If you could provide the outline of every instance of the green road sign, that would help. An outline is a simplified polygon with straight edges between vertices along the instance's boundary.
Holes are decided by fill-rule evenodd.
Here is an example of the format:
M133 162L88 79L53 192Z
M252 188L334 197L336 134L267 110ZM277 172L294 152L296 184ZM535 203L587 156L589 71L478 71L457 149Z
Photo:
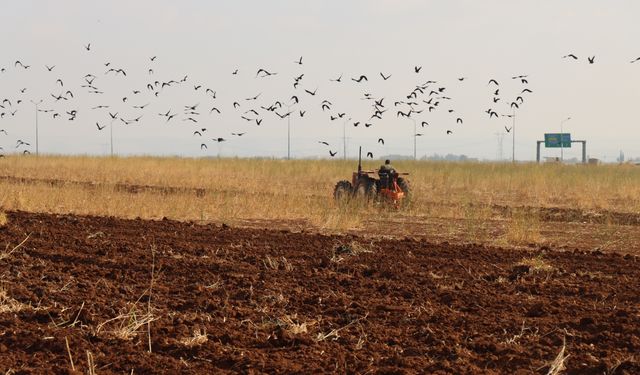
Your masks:
M571 148L571 137L570 133L547 133L544 135L545 139L545 147L552 148Z

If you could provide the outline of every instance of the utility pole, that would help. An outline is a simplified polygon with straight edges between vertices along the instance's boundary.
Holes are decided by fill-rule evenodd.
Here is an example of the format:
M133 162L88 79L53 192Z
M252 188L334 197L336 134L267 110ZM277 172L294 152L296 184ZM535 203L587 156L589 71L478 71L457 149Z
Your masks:
M287 112L289 113L287 116L287 160L290 160L290 125L291 113L290 109L291 105L288 105L287 108Z
M345 160L347 159L347 155L346 136L346 125L351 119L350 117L343 122L343 160Z
M505 134L504 132L497 132L493 134L497 136L498 144L498 150L496 155L496 159L499 161L502 161L503 159L503 142Z
M42 99L37 102L36 102L32 100L31 101L35 106L35 124L36 144L36 156L40 155L39 154L39 141L38 122L38 114L39 110L38 106L44 101Z
M414 129L413 127L414 143L414 161L417 160L417 145L416 120L412 118L410 119L413 121Z
M566 118L560 122L560 139L561 157L561 162L563 162L563 124L571 119L571 117L568 117Z
M515 142L516 124L516 120L515 109L513 109L513 111L511 115L500 115L504 117L508 117L512 118L512 126L511 130L512 134L512 163L515 163Z
M113 159L114 154L113 147L113 125L114 119L112 119L110 123L110 154Z

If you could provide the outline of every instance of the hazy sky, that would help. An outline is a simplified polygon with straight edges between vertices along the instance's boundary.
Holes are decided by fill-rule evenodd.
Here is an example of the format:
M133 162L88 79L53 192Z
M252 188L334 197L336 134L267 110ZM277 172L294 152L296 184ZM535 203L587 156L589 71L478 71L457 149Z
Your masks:
M138 123L113 122L115 153L199 156L287 156L287 120L263 109L278 100L287 105L296 94L301 102L290 107L292 157L328 157L331 149L341 158L343 127L345 122L349 156L354 156L358 145L378 156L389 154L413 154L413 121L395 114L408 107L394 107L394 101L405 100L415 87L431 80L437 82L415 99L425 111L411 116L418 122L417 156L452 153L490 159L498 157L498 138L512 122L508 117L490 118L485 111L490 108L501 114L512 113L508 105L526 86L534 92L522 95L525 102L516 112L516 159L535 159L535 143L546 132L559 132L561 120L571 117L563 126L576 139L588 140L588 155L613 162L621 149L628 156L640 157L640 63L629 63L640 56L640 23L635 19L640 12L640 2L580 0L554 1L455 1L379 0L359 1L107 1L7 1L0 16L0 69L0 99L8 98L0 124L1 153L15 152L18 139L32 144L27 149L35 151L35 110L30 100L45 99L39 108L55 112L39 113L40 153L101 154L109 153L109 111L127 120L143 116ZM366 93L384 102L383 120L371 119L373 101L362 99ZM438 109L428 113L429 90L445 87ZM147 91L146 84L181 79L187 74L187 82ZM83 76L90 73L97 77L93 83L103 94L90 94ZM503 140L503 157L510 157L512 142L510 133ZM499 103L493 103L495 87L487 84L492 77L500 83ZM56 101L50 94L63 94L70 89L75 97ZM259 67L278 74L264 78L255 78ZM198 115L184 115L184 107L197 104ZM110 67L124 69L128 75L104 74ZM565 152L566 157L580 157L579 146ZM260 126L239 117L243 116L263 119ZM158 113L178 113L169 123ZM528 74L526 85L510 77ZM358 84L350 79L365 74L369 79ZM332 102L331 110L321 110L323 99ZM577 61L561 58L569 52L579 56ZM294 77L304 74L297 89L293 88ZM559 150L543 150L545 156L559 155ZM17 59L29 66L27 70L13 64ZM216 100L204 92L207 87L216 92ZM210 139L220 137L229 140L219 145ZM200 128L207 128L202 137L192 135ZM65 111L78 111L72 122ZM343 119L331 121L338 113L347 113ZM595 56L595 64L589 64L586 57ZM91 109L99 105L110 105L108 109ZM208 113L215 105L222 113ZM303 55L303 66L293 63ZM342 74L342 83L330 82ZM95 122L107 127L99 132ZM422 66L420 73L414 73L414 66ZM318 91L313 97L303 90ZM199 123L183 120L193 116ZM380 72L392 77L383 81ZM255 108L259 115L244 112ZM244 100L261 94L256 101ZM247 133L238 138L230 133ZM56 66L50 73L44 66Z

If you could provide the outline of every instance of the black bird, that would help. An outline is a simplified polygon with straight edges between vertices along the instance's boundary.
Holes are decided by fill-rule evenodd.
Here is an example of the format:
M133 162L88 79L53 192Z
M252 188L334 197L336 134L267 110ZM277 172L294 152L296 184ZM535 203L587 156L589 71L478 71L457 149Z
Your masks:
M202 86L203 85L194 85L194 89L195 91L199 90Z
M422 121L421 124L421 125L423 128L426 124L428 126L429 125L426 121Z
M510 106L512 107L510 108L519 108L519 106L516 102L512 102Z
M299 102L299 100L297 96L293 95L291 98L291 100L295 102L297 105Z
M233 105L234 108L236 108L240 106L241 105L237 102L234 102Z
M201 151L203 149L207 149L208 148L206 144L202 143L200 147L201 147Z
M298 61L295 61L293 62L299 65L302 65L302 55Z
M342 74L336 79L330 79L330 81L337 82L341 82L341 81L343 74Z
M257 77L262 73L264 74L260 77L265 77L273 75L275 75L278 73L273 73L261 68L257 71L256 77Z
M220 114L220 110L218 108L214 107L210 110L210 114L214 111L215 111L219 114Z
M202 136L201 132L199 131L194 131L193 135L196 136L194 135Z
M90 51L91 44L90 43L86 45L83 47L88 51Z
M450 130L448 130L447 129L446 134L451 134L454 132Z
M245 134L244 132L242 133L232 133L232 135L237 136L241 136Z
M572 54L569 54L562 57L563 58L567 58L569 57L574 59L575 60L579 59L578 58L576 55Z
M331 152L333 151L329 150L329 153L331 157L333 157L337 154L337 150L336 152Z
M456 121L456 123L458 123L462 124L463 122L464 121L460 118L457 118Z
M97 125L98 130L101 130L105 128L106 126L106 125L101 127L97 121L96 123L96 127Z
M590 64L594 64L595 60L595 56L591 56L593 57L588 57L587 59L589 63Z
M117 112L114 114L113 114L109 112L110 117L114 120L117 118L118 114Z
M261 94L262 93L257 94L256 96L244 99L248 101L257 100Z
M276 110L275 113L282 119L283 119L289 116L292 112L289 112L283 115L279 114Z
M19 139L17 142L16 148L20 147L21 145L30 146L30 144Z
M356 127L361 123L359 122L354 122L353 125L355 127Z
M363 80L368 81L367 77L365 75L361 75L358 79L352 78L352 80L359 83L360 82Z
M315 96L317 91L317 87L314 91L312 91L305 89L304 91L313 96Z
M383 138L379 138L378 141L378 143L382 143L380 144L384 145L384 139Z
M238 69L235 69L232 73L232 75L237 75L238 73Z
M385 81L388 80L391 76L392 75L385 76L381 71L380 74L384 81L385 79Z
M507 126L504 127L507 133L509 133L510 132L512 128L510 127L505 127Z
M489 80L488 84L494 83L497 87L499 84L495 79L490 79L492 80Z
M154 60L158 57L156 56L152 56L154 57L150 57L150 61L156 61Z
M422 66L418 67L419 66L414 66L414 71L415 73L419 73L422 68Z
M366 124L364 124L366 128L367 126L367 128L373 125L372 123L365 123Z
M50 67L46 65L45 64L46 69L50 72L55 68L55 65Z
M631 63L636 63L634 62L640 61L640 57L636 58L636 59L631 61Z
M227 141L223 138L219 137L217 138L212 138L213 141L218 142L222 142Z
M372 158L373 158L373 153L371 152L367 152L367 157Z
M318 141L318 143L323 144L327 146L329 146L329 143L325 141Z
M304 114L307 112L305 111L300 110L299 112L300 116L300 117L304 117Z
M262 121L264 120L261 119L255 119L256 125L259 126L260 126Z

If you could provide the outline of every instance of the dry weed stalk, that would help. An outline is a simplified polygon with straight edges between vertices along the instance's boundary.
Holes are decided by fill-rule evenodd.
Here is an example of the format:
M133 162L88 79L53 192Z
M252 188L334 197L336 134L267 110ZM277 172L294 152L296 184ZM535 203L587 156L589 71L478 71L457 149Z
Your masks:
M65 341L66 347L68 354L72 370L75 371L75 368L72 355L69 344L68 338L65 335Z
M340 336L339 337L339 332L350 327L351 326L358 323L362 320L364 320L368 317L368 313L364 316L359 318L352 321L346 325L342 327L334 329L329 332L325 334L321 332L318 333L315 339L316 342L320 342L333 337L333 340L337 340Z
M116 322L121 322L108 332L115 337L124 340L131 340L140 332L140 328L158 319L152 313L148 312L139 315L137 306L134 304L129 311L114 318L108 320L98 325L95 333L99 333L107 325Z
M96 375L95 369L95 365L92 353L88 350L86 352L87 357L88 373L90 375Z
M194 330L193 335L194 336L183 338L180 342L180 343L189 348L202 345L208 341L208 336L205 329L199 329L198 330Z
M559 375L565 368L565 361L570 355L565 355L566 343L566 339L567 338L563 337L563 344L560 351L554 360L550 365L549 372L548 370L547 375Z
M0 285L0 313L8 312L13 313L18 312L31 307L31 306L20 302L14 299L8 295L7 291L4 286L5 285Z
M9 251L7 246L7 249L4 251L0 252L0 260L6 259L7 258L14 252L20 248L27 242L31 235L30 233L23 241L12 249L10 250Z

